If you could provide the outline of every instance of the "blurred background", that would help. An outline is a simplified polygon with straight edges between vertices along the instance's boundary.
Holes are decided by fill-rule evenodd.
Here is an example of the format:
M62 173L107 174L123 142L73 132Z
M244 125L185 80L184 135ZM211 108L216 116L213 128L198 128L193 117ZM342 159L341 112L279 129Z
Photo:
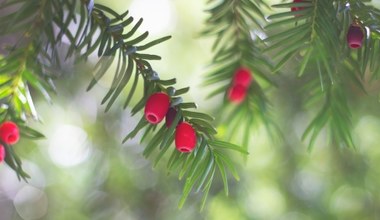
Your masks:
M144 145L139 144L139 137L121 145L122 138L134 128L140 115L131 118L130 109L122 110L120 103L116 103L108 113L104 113L104 107L99 104L107 91L111 78L104 77L92 91L85 91L91 77L91 66L95 61L74 66L69 61L57 81L58 94L53 97L54 103L50 104L36 96L35 101L43 122L30 124L48 137L40 141L21 140L14 148L23 160L24 168L32 177L28 183L18 180L14 172L6 164L0 164L0 220L71 219L79 220L86 219L138 220L153 219L209 219L213 220L248 219L310 220L315 219L380 219L380 115L378 99L379 84L375 82L369 85L369 96L353 93L351 103L355 112L353 116L354 138L358 149L347 149L329 144L325 130L319 137L313 150L308 153L306 144L300 141L303 132L315 112L303 110L299 105L302 93L295 88L301 88L302 82L295 80L291 68L282 76L275 76L279 87L269 93L278 123L284 133L285 141L272 140L262 127L254 133L247 162L236 156L241 180L237 182L230 178L230 195L225 197L221 180L217 177L204 210L199 212L200 195L192 194L183 208L178 210L177 205L182 191L183 181L179 181L175 174L168 174L165 168L165 159L154 169L150 160L142 156ZM95 2L104 4L121 13L128 9L136 18L143 17L144 21L141 31L150 30L150 39L172 34L172 39L151 49L151 53L160 55L164 59L151 63L162 78L177 78L178 87L192 86L185 99L199 103L199 110L214 114L221 103L222 96L207 100L203 99L212 89L199 86L212 56L210 49L213 38L203 38L199 36L207 16L205 1L165 0L136 0L132 1L100 0ZM219 126L220 130L228 128L227 124ZM138 100L140 94L135 97L134 103ZM374 1L378 6L380 1Z

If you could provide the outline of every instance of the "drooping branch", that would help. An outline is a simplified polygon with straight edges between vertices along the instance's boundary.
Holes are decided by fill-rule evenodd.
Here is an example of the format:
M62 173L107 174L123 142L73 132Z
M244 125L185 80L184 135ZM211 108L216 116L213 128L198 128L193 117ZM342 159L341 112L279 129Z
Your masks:
M105 74L113 62L118 62L110 88L100 103L107 105L104 110L108 111L125 91L128 84L133 78L132 87L128 91L123 107L130 106L130 101L136 92L137 85L141 80L144 86L142 98L132 108L132 114L135 115L143 110L148 98L155 93L166 93L170 98L170 107L176 110L176 115L173 122L170 126L163 125L160 129L156 129L158 125L148 123L147 118L143 116L138 124L132 132L125 137L124 142L133 137L140 131L144 130L142 141L149 136L151 139L146 146L143 154L147 157L151 156L153 152L157 151L155 162L157 164L173 143L175 138L176 127L181 121L185 121L194 128L197 137L195 150L191 153L183 153L173 149L167 166L170 171L178 170L180 179L187 179L179 206L183 206L190 192L194 188L198 191L203 190L202 208L203 207L214 178L216 169L220 170L226 193L228 193L227 170L238 180L238 176L229 152L234 151L246 154L240 147L223 141L219 141L215 138L216 130L212 125L213 117L206 114L191 110L197 107L194 102L184 102L181 96L189 91L189 87L178 89L173 88L177 79L162 80L152 67L149 61L161 59L157 55L145 53L144 51L171 38L165 37L145 43L149 32L138 34L142 19L134 23L134 18L128 15L128 11L120 14L105 5L95 4L93 0L71 1L47 1L24 1L3 3L0 9L4 10L14 6L20 7L3 17L4 20L11 19L11 23L1 22L7 33L19 34L19 43L13 45L7 56L1 60L1 70L4 76L0 82L2 106L1 116L3 120L8 119L15 121L21 126L22 137L40 138L44 136L24 125L29 115L38 118L27 86L32 86L50 100L49 92L53 91L52 80L55 72L59 71L61 58L58 54L58 49L64 36L69 40L69 48L65 58L76 57L78 61L85 60L95 51L100 59L95 66L94 77L87 88L91 90ZM13 149L6 145L7 154L6 161L17 173L19 177L26 178L29 176L21 169L21 161ZM79 19L74 12L79 8L80 14ZM77 23L77 28L70 27L73 23Z
M212 49L214 53L211 68L206 77L204 84L209 86L215 84L219 85L208 97L224 94L223 109L220 114L225 116L223 121L229 125L227 140L238 134L243 132L243 138L241 143L246 150L248 149L249 141L253 129L260 124L266 124L269 131L275 127L273 122L270 118L269 103L265 93L274 83L270 76L272 67L272 63L262 52L263 45L259 34L264 32L262 27L265 23L265 17L262 8L267 6L264 1L240 0L237 1L227 0L222 1L211 1L213 4L209 10L210 16L206 21L208 25L202 35L209 36L216 36ZM252 83L246 88L241 88L235 85L236 78L240 71L249 73Z

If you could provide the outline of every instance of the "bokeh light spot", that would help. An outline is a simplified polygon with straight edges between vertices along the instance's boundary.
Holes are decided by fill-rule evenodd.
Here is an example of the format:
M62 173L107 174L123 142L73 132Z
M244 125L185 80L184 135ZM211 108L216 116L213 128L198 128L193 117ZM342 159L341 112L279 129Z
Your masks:
M145 20L142 24L142 30L148 30L153 35L159 35L169 33L174 28L175 24L175 20L174 12L172 4L169 0L134 0L130 7L130 11L132 15L136 18L142 18Z
M41 190L35 187L28 185L24 187L19 191L14 199L14 205L17 212L22 218L26 220L39 219L45 215L46 215L48 208L48 200L46 194Z
M81 128L76 126L70 125L61 125L56 129L51 138L49 145L49 154L53 162L58 165L66 167L69 167L77 165L83 162L88 158L90 151L90 144L87 140L88 134Z

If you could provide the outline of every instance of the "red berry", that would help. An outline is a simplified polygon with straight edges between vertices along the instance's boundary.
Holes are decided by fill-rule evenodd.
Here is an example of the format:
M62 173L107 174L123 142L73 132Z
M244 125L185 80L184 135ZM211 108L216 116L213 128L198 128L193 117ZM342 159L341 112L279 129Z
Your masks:
M247 89L244 87L240 85L231 85L233 86L229 88L227 96L229 101L237 104L241 103L245 98L247 93Z
M160 92L151 95L148 99L146 103L144 112L146 120L150 123L155 124L161 122L164 118L169 108L170 104L170 99L168 95L164 93Z
M359 48L362 46L362 42L364 37L364 35L363 31L361 27L357 25L351 25L349 28L347 35L347 40L349 47L354 49Z
M194 129L188 122L182 122L177 126L175 134L175 145L177 150L181 152L186 153L191 152L196 146L197 139L195 130Z
M7 144L12 144L10 145L17 143L19 139L19 130L17 124L11 121L6 121L0 125L0 138L3 142Z
M167 112L165 118L166 127L169 128L174 120L176 116L177 112L178 111L174 110L176 109L171 107Z
M6 153L5 154L5 149L3 145L0 144L0 163L4 161Z
M233 80L233 84L236 85L241 85L246 88L249 87L252 81L252 76L250 70L246 68L241 67L235 71L235 74Z
M291 11L295 11L302 10L305 8L303 7L293 7L292 6ZM293 3L301 2L305 2L302 0L293 0Z

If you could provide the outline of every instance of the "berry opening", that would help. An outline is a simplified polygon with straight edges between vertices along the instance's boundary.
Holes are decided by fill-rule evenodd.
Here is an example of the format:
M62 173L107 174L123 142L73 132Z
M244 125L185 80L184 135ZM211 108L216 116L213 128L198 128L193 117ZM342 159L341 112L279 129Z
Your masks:
M353 43L349 45L351 46L349 47L354 48L358 48L362 45L359 44Z
M191 152L189 151L191 150L185 147L181 147L180 149L179 147L179 151L185 153Z
M159 120L158 119L155 115L151 114L148 114L147 117L148 121L153 122L151 123L155 123Z

